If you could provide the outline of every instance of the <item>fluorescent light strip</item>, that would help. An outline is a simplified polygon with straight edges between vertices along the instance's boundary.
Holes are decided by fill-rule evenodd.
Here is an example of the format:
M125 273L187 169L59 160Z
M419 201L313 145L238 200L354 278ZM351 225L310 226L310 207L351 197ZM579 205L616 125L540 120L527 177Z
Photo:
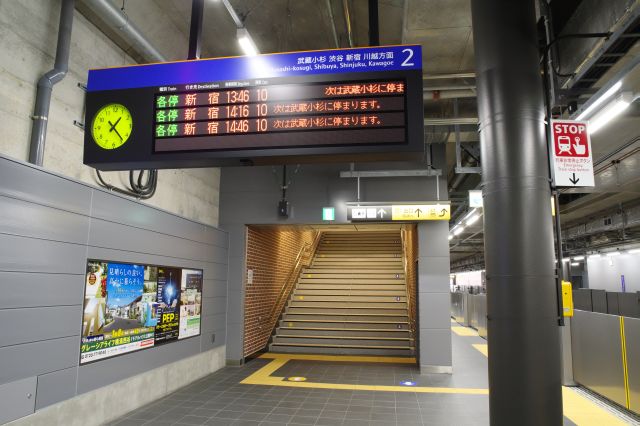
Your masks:
M621 88L622 83L623 82L619 81L616 83L601 96L595 101L586 109L576 117L576 120L581 120L589 115L593 111L601 104L606 100L612 96Z
M458 226L457 228L453 230L453 234L456 236L460 234L464 231L464 226Z
M468 226L472 225L473 223L477 222L480 217L480 215L478 214L476 214L467 219L466 224Z
M571 266L578 266L581 264L578 262L573 262L572 261Z
M589 255L588 258L590 259L594 259L602 257L599 255L601 254L591 254L593 255Z
M640 254L640 248L636 248L638 249L632 249L627 252L630 254Z
M589 121L588 128L589 133L591 134L595 133L628 108L634 96L629 93L625 92L609 104Z
M611 257L620 255L620 252L616 251L614 252L610 252L606 254L606 256Z
M572 260L576 261L580 261L585 259L585 256L577 256L572 258L574 259Z

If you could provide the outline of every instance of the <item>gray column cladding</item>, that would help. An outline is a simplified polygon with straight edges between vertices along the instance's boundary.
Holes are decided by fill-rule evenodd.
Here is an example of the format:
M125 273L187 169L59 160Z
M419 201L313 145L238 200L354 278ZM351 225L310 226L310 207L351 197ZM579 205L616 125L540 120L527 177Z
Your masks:
M350 164L323 164L319 165L302 165L296 170L296 166L289 166L288 173L291 183L286 194L292 208L288 219L279 218L277 214L277 204L281 197L281 166L224 168L221 174L220 209L220 227L229 233L229 292L227 316L228 331L227 356L229 360L238 361L242 360L246 224L311 224L322 223L322 207L336 207L336 224L348 224L346 202L356 202L356 179L339 178L339 172L350 168ZM451 348L448 285L449 260L448 241L448 222L420 224L419 230L421 234L420 255L426 257L420 261L420 304L432 310L420 317L421 334L424 338L420 340L422 361L434 366L451 367ZM436 179L432 177L405 177L401 178L377 178L361 179L361 201L380 202L403 202L437 200ZM356 165L356 170L415 169L425 168L425 163L373 163ZM445 146L433 145L433 165L438 168L445 164ZM447 200L446 178L439 179L441 200ZM443 350L437 349L444 344Z
M448 222L427 222L418 224L418 309L420 349L420 367L423 372L450 372L452 367L451 324L449 306L450 297L449 278L450 266L448 240L449 229Z
M72 180L15 160L0 156L0 323L0 423L77 395L225 344L226 328L228 237L226 232ZM80 334L84 293L84 278L87 258L155 264L204 269L204 280L201 336L79 367Z

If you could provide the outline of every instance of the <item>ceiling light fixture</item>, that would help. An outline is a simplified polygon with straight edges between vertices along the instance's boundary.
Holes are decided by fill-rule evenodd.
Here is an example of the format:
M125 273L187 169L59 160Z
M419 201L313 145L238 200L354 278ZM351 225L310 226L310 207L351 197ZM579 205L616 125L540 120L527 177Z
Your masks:
M602 257L599 255L601 254L591 254L593 255L589 255L588 258L590 259L594 259Z
M258 50L254 42L246 28L237 28L237 40L246 56L254 56L258 54Z
M635 248L637 249L632 249L627 252L630 254L640 254L640 248Z
M581 264L578 262L573 262L572 261L571 266L578 266Z
M563 258L562 261L565 262L569 262L570 258Z
M478 214L476 214L467 219L466 224L468 226L472 225L473 223L477 222L480 217L480 215Z
M620 252L618 251L614 251L616 252L610 252L606 254L609 257L616 256L620 255Z
M453 234L456 236L460 234L464 231L464 226L458 226L457 228L453 230Z
M453 238L452 234L451 236L450 234L448 237L448 240L452 240Z
M572 258L574 259L572 260L576 261L580 261L585 259L585 256L577 256Z
M588 128L589 133L591 134L595 133L628 108L634 98L633 94L630 92L623 92L599 112L592 117L589 121Z
M622 82L620 80L616 83L581 113L575 118L579 121L586 117L605 101L615 94L622 86Z

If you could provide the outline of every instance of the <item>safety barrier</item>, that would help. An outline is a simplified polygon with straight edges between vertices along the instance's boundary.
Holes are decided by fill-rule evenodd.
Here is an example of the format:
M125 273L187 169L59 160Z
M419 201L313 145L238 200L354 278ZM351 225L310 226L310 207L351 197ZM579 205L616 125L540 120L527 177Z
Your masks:
M574 380L578 383L614 402L640 415L640 319L600 313L576 310L571 321L573 365Z

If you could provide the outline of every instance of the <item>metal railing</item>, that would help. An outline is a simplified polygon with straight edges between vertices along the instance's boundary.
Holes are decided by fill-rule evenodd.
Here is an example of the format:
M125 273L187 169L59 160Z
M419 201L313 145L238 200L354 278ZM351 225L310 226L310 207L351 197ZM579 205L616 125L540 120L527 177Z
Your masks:
M316 235L311 243L305 243L298 253L293 267L284 281L277 298L274 304L271 312L269 316L268 325L271 332L271 337L284 308L285 303L289 296L297 279L301 269L309 266L314 256L321 238L321 231L316 231ZM269 341L267 341L268 346Z

